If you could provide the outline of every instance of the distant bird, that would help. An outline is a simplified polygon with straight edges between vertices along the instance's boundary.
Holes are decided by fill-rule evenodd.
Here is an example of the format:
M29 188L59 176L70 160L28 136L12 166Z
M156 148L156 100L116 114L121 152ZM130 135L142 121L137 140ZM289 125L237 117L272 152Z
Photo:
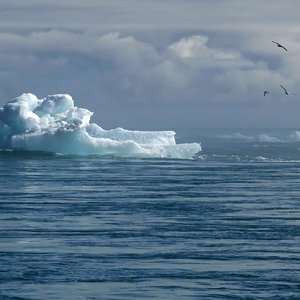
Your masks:
M286 89L286 88L281 85L280 86L284 91L286 95L297 95L295 94L290 94Z
M269 91L264 91L264 95L265 97L268 93L269 95Z
M284 46L279 43L275 41L271 41L274 43L278 45L276 46L284 49L284 50L288 51Z

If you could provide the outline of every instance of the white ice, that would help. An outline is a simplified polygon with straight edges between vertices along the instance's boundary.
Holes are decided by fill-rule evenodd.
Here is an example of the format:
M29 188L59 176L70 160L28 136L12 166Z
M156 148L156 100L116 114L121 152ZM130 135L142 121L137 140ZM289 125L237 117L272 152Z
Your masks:
M26 93L10 101L0 109L0 148L4 149L53 152L56 153L80 155L109 155L121 157L148 157L175 158L190 159L195 157L201 150L201 145L197 143L176 144L174 131L131 131L120 128L105 130L96 124L90 123L90 119L93 113L86 109L76 107L71 96L67 94L61 94L51 95L43 99L38 99L34 94Z

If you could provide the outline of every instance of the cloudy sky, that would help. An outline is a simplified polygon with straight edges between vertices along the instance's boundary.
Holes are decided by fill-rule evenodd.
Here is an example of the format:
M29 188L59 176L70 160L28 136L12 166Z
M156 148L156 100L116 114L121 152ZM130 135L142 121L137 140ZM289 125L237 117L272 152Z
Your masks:
M95 113L92 120L106 129L119 126L130 129L159 129L225 127L291 127L300 128L300 73L300 0L292 0L112 0L0 0L0 105L25 92L31 92L42 98L50 94L67 93L73 97L77 106L87 108ZM288 51L276 47L272 40L280 42L287 47ZM285 96L280 84L296 95ZM264 89L271 91L267 96L263 96Z

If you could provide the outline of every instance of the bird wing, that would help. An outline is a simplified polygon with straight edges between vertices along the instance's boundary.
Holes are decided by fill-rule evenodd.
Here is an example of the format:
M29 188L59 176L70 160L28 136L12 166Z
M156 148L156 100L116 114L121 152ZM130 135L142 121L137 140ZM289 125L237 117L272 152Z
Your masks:
M286 48L279 43L274 41L271 41L276 44L277 44L277 46L282 48L287 51L288 51L287 48Z
M280 85L284 90L286 93L287 93L286 87L285 89L282 85Z

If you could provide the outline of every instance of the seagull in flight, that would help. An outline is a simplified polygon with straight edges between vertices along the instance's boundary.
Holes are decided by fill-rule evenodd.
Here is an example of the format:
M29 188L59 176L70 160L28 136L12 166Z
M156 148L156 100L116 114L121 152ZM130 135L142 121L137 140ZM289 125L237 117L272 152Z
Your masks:
M288 51L284 46L279 43L275 41L271 41L274 43L278 45L276 46L284 49L284 50Z
M269 91L264 91L264 95L265 97L268 93L269 95Z
M297 95L295 94L290 94L286 89L286 88L281 85L280 86L284 91L286 95Z

